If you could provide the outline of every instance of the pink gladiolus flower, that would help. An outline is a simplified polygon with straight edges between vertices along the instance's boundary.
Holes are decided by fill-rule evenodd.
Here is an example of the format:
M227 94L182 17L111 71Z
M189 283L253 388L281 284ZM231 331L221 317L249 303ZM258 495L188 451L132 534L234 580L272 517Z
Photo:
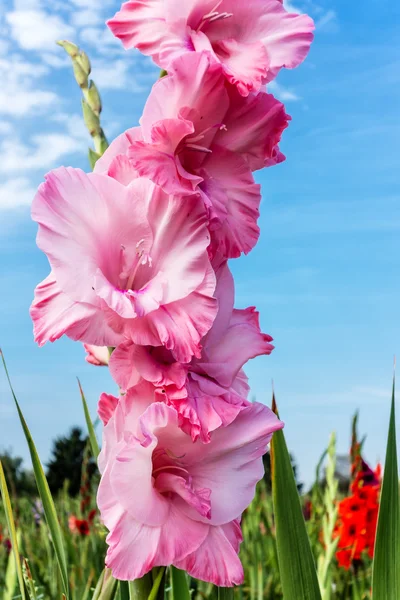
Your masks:
M258 221L261 187L254 182L252 171L282 161L285 157L279 152L278 143L289 119L282 104L272 96L263 92L243 98L235 88L226 83L220 65L214 63L208 52L187 54L175 61L170 76L165 77L156 83L147 101L141 121L141 129L135 128L123 134L112 144L96 167L96 171L105 172L126 184L139 175L150 179L171 194L184 196L201 194L209 215L213 252L219 251L226 257L232 258L248 252L254 247L259 235Z
M88 175L77 169L60 168L49 174L34 199L32 209L33 219L39 223L37 244L48 256L53 271L37 288L31 311L36 341L41 345L65 334L75 340L99 346L115 346L129 338L138 344L164 346L172 352L177 361L188 362L194 354L200 356L200 341L210 328L217 312L217 301L212 297L215 287L215 275L208 258L209 235L203 204L199 198L192 197L183 202L167 195L147 180L137 179L126 187L108 176L92 173Z
M137 48L143 53L150 56L160 67L169 70L174 59L184 54L206 50L212 54L214 60L221 64L226 78L245 96L250 92L259 90L262 84L272 80L282 67L293 68L299 65L307 56L313 37L314 23L308 15L299 15L286 12L281 0L186 0L182 3L175 0L130 0L122 5L121 10L107 23L111 30L122 42L125 48Z
M110 356L108 348L105 346L96 346L88 344L83 344L84 348L88 355L85 358L88 363L97 366L107 366L109 362L109 358Z
M155 386L157 398L175 408L178 413L180 427L195 440L200 437L203 442L210 442L210 433L220 427L229 425L248 404L247 398L248 392L247 379L242 370L243 365L251 358L264 354L270 354L273 349L271 336L261 333L258 320L258 314L253 307L243 310L233 309L234 289L232 276L226 264L218 269L215 295L219 303L219 311L211 329L202 341L202 354L200 358L194 358L186 365L176 362L171 352L163 348L155 348L137 345L131 342L120 344L113 353L110 360L110 371L115 380L123 390L136 386L144 380L150 382Z
M98 493L98 504L103 522L109 530L106 564L117 579L128 580L139 578L156 566L174 565L189 572L193 576L220 586L230 586L243 582L243 571L237 553L241 538L239 520L242 513L252 500L257 482L263 475L262 457L274 431L284 426L267 407L255 403L244 409L230 426L215 431L209 444L195 443L179 428L177 411L161 402L154 402L154 387L146 383L131 390L119 400L113 414L104 429L103 446L99 461L102 477Z

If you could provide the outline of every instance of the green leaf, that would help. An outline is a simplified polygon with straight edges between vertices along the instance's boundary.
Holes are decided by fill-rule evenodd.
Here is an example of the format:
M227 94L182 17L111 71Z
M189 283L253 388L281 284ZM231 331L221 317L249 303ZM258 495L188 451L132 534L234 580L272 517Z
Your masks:
M395 379L393 379L391 410L386 453L384 473L382 486L373 564L373 582L372 587L374 600L398 600L400 596L400 506L398 472L395 423Z
M20 559L18 539L12 509L11 503L6 481L2 464L0 460L0 488L4 506L8 530L10 535L17 576L22 599L26 600L25 588L23 579L22 568ZM9 563L9 569L7 569L7 587L13 587L12 583L11 583L14 578L12 574L13 570ZM10 589L10 599L12 596L13 589ZM10 561L12 559L10 554Z
M141 578L129 582L129 588L130 600L148 600L150 594L152 589L152 580L151 571Z
M234 589L232 588L220 588L222 587L218 588L218 600L233 600L234 596Z
M64 593L67 600L69 600L70 596L67 562L64 546L63 536L57 515L54 503L43 468L41 463L32 437L17 400L9 375L3 353L0 351L2 360L8 381L17 409L20 420L28 445L31 457L36 483L42 502L45 516L50 532L60 572Z
M171 566L171 574L172 596L173 600L190 600L190 596L188 580L186 572L176 568L177 567Z
M149 595L148 600L158 600L164 598L164 583L163 583L165 572L165 567L160 567L157 572L154 568L152 572L153 578L153 585L151 591ZM181 598L184 600L184 596L178 598Z
M127 581L120 581L119 584L119 600L129 600L129 586Z
M87 426L91 448L93 456L96 461L100 452L100 451L95 432L84 393L80 382L78 378L78 383L81 396L82 400L83 408Z
M276 537L279 567L284 600L321 600L321 596L318 581L315 565L304 520L298 492L289 454L282 429L274 433L271 444L271 466L272 488L276 530ZM273 408L277 414L274 395L273 395Z

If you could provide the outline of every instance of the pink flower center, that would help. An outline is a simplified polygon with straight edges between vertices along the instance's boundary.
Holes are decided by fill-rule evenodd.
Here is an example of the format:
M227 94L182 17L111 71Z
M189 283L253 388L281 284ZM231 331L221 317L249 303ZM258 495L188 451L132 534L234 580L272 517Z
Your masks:
M152 475L154 488L162 495L172 500L178 497L192 507L201 515L207 518L211 518L211 505L210 500L211 490L205 488L199 489L194 489L192 478L182 460L185 455L177 456L167 449L161 448L156 448L152 457L153 466Z
M139 269L143 266L152 266L152 259L150 255L144 251L142 247L144 240L140 240L136 245L136 251L134 260L131 264L127 264L126 249L124 245L121 245L121 256L122 270L119 276L121 289L128 290L133 290L135 282Z

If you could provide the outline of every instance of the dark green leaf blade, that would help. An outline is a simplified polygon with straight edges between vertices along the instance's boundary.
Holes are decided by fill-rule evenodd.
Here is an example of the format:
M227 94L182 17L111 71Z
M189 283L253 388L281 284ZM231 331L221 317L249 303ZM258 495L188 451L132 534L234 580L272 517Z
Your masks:
M84 412L86 422L89 436L90 444L93 456L97 461L100 451L93 424L90 415L86 399L80 382L78 378L78 383L82 401Z
M14 520L10 498L6 481L2 464L0 460L0 489L4 507L7 525L7 526L11 540L12 551L14 556L17 575L22 600L26 600L25 588L23 579L22 568L19 551L17 534Z
M321 600L321 596L314 559L307 533L289 453L287 448L283 431L281 430L274 433L271 444L271 468L273 499L276 528L276 536L279 567L284 600ZM275 398L273 398L273 407L275 407Z
M190 596L188 580L187 576L185 572L173 566L172 565L171 570L172 596L173 600L190 600Z
M44 471L41 463L32 437L16 397L9 375L3 353L0 349L0 354L11 391L30 452L36 483L43 506L45 516L50 532L59 568L65 596L69 600L70 596L67 562L62 531L58 519L54 503Z
M373 564L373 600L398 600L400 596L400 505L398 471L395 423L395 379L393 379L391 410L386 453L384 473L382 486Z

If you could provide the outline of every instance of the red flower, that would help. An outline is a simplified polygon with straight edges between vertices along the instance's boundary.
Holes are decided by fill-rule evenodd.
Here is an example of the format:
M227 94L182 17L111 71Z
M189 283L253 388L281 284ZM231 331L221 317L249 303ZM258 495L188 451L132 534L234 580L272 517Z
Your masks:
M83 536L89 535L90 531L89 523L88 520L84 519L77 519L77 517L73 515L72 514L69 518L69 523L68 521L70 531L73 533L78 533Z

